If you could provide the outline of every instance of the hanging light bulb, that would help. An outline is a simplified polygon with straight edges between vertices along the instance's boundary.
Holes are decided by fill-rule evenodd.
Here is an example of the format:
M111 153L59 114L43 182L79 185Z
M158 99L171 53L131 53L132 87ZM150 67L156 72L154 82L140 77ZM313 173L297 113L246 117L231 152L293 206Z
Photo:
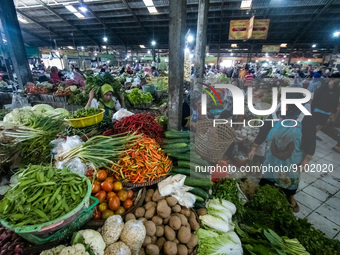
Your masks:
M154 40L151 42L152 46L155 46L156 44L156 42Z
M109 41L108 40L108 39L105 35L103 38L104 43L105 42Z

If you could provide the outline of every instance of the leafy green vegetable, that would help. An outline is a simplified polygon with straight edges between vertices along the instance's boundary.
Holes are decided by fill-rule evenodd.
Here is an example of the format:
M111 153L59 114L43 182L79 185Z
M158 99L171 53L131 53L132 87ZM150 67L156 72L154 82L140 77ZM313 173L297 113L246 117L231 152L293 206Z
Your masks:
M128 94L128 98L131 103L135 105L138 104L142 104L151 102L153 99L152 95L149 92L145 93L140 90L141 89L135 88Z
M99 74L95 76L89 76L86 80L86 85L87 83L85 90L86 95L88 95L90 91L94 88L96 92L95 93L95 97L97 98L101 98L101 94L100 90L102 85L107 84L111 85L113 89L114 93L112 94L117 98L119 98L119 94L121 90L121 82L117 79L114 78L110 73L106 72L103 74Z
M72 115L68 118L73 119L74 119L86 117L98 114L99 113L103 111L101 109L91 108L81 108L76 111L72 113Z
M198 252L197 254L202 255L218 255L222 254L235 255L239 255L243 253L242 250L241 242L239 238L235 232L222 233L218 233L213 231L200 228L197 232L197 236L199 241Z
M244 207L242 199L240 198L240 194L237 185L237 181L234 179L221 179L216 183L215 183L212 189L212 195L217 198L229 201L235 205L237 209L236 216L237 219L241 217L244 212Z
M324 233L316 229L305 219L297 219L291 210L291 206L287 200L286 196L281 192L279 188L270 185L267 185L259 187L258 191L251 201L247 205L244 213L240 222L254 228L271 229L281 236L286 236L289 238L297 238L300 243L304 246L309 253L317 255L322 255L327 254L331 255L340 254L340 241L326 238ZM258 255L262 253L254 253Z

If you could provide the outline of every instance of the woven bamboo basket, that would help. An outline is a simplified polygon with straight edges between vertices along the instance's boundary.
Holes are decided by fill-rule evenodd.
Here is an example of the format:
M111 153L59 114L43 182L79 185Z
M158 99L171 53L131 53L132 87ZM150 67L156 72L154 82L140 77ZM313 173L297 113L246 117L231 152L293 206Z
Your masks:
M213 126L213 120L200 120L197 124L197 129L195 142L196 152L203 158L209 159L209 161L214 162L221 160L223 156L230 146L236 139L236 133L234 129L228 125L219 125Z

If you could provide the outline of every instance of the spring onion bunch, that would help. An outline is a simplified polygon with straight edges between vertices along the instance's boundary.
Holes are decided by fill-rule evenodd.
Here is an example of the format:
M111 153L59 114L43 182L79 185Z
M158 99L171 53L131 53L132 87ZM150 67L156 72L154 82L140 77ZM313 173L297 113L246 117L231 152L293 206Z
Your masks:
M108 167L117 163L113 162L118 159L122 153L129 151L129 147L135 144L140 136L135 133L127 133L123 134L108 136L96 136L91 138L84 143L79 145L68 151L61 152L57 156L59 161L70 161L78 157L82 162L87 164L91 166L92 168L97 169L101 167Z

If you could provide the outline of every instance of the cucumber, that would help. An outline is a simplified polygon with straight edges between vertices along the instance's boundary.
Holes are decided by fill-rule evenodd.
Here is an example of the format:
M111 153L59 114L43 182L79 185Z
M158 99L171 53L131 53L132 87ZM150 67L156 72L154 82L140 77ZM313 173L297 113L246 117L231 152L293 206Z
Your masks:
M190 160L190 153L183 153L181 154L177 152L178 153L168 153L169 156L173 158L176 158L180 160Z
M197 196L199 196L205 199L211 199L212 197L209 193L198 187L194 187L193 189L189 191L191 193Z
M195 202L194 207L195 208L199 209L202 208L206 208L205 205L205 203L199 202Z
M184 138L177 138L173 139L165 139L163 142L163 144L169 145L167 144L182 143L186 143L186 144L190 143L190 139Z
M185 148L165 149L164 152L168 154L172 154L185 153L189 151L189 147L183 147Z
M202 178L206 178L208 177L200 173L195 172L187 168L173 167L171 171L172 172L176 173L177 174L182 174L187 176L190 177L204 179Z
M163 147L164 149L168 149L172 150L171 149L183 148L190 147L185 143L173 143L175 144L164 145Z
M189 161L179 160L178 162L178 166L180 167L187 168L191 168L191 167L195 168L197 165L193 163L192 163Z
M196 195L196 202L200 202L204 203L206 201L201 197Z
M190 132L182 131L176 131L172 130L170 131L166 131L165 133L165 137L168 138L190 138Z
M198 179L194 178L186 177L184 184L188 186L195 187L209 187L213 186L213 182L210 180L206 178L202 179Z

